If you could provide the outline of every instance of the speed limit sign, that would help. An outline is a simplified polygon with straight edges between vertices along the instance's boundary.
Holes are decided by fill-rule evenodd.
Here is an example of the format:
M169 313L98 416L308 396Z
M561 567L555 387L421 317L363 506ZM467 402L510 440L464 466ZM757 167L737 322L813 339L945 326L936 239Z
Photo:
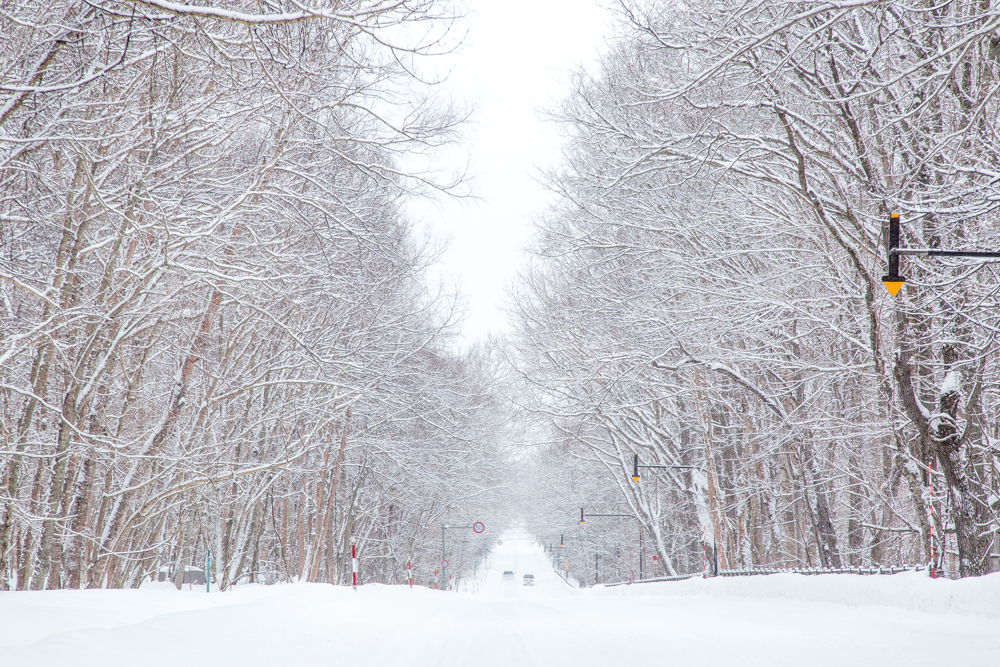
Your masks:
M483 533L485 529L484 523L480 522L476 522L473 526L473 528L474 532L479 533Z
M442 560L441 562L441 566L442 568L446 568L450 565L449 564L448 560Z

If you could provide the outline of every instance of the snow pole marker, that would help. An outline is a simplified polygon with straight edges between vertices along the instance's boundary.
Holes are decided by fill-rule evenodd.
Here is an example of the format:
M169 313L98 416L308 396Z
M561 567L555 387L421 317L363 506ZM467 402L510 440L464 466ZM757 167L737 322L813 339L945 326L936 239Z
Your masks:
M210 593L210 577L209 573L210 563L210 549L206 549L205 571L206 587L206 593Z
M933 481L934 463L932 458L930 465L930 473L928 477L928 501L929 515L930 561L929 568L930 578L935 578L934 540L934 524L933 501Z
M411 561L408 561L408 572L409 586L412 590L413 585L412 576L412 566Z
M436 568L434 571L434 588L438 590L438 571Z
M352 586L355 591L357 590L357 569L356 546L356 538L352 537L351 540L352 573Z

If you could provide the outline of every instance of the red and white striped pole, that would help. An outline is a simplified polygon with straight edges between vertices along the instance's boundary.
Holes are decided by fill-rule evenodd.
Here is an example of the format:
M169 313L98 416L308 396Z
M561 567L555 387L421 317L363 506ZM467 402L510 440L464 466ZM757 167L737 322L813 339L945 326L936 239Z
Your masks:
M356 538L351 537L351 542L352 571L352 586L355 591L357 588L357 569L356 546Z
M413 587L412 576L412 566L410 561L408 561L408 569L409 587L411 588Z
M434 573L434 585L435 589L438 589L438 572L435 568Z
M933 500L933 481L932 477L934 472L934 463L932 458L930 463L928 479L928 499L929 517L930 559L931 561L929 567L930 578L935 578L934 541L934 523Z

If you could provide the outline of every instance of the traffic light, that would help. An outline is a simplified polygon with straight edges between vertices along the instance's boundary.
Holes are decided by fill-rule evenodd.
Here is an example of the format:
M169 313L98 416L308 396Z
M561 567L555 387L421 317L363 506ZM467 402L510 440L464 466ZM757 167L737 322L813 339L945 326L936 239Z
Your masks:
M632 478L634 482L639 482L639 474L638 470L639 466L639 462L638 453L634 453L634 463L633 474Z
M582 507L579 509L581 510L580 517L580 525L584 525L585 522L584 517L584 508Z
M899 248L900 240L900 219L898 213L891 213L889 219L889 229L887 255L888 263L888 275L882 277L883 283L890 294L894 296L901 288L905 281L904 277L899 275L899 255L893 252Z

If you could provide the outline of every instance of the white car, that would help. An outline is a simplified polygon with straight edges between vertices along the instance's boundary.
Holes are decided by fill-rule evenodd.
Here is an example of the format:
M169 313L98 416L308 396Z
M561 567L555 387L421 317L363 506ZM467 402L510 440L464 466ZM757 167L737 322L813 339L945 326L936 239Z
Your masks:
M503 579L506 580L513 580L514 578L514 572L512 571L504 571L503 574Z
M525 574L523 577L523 586L534 586L534 576L531 574Z

